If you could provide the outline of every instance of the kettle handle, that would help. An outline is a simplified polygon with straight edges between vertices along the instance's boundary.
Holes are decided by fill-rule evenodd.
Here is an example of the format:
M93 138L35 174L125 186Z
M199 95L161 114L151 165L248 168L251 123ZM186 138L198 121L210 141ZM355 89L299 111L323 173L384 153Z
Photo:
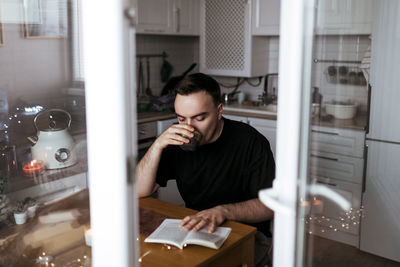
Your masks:
M66 128L70 128L71 123L72 119L70 113L67 112L67 111L60 109L49 109L45 110L41 112L36 115L33 121L34 123L34 125L37 131L39 131L37 124L36 125L37 118L45 113L54 111L59 112L65 113L68 117L69 121L68 122L68 127Z

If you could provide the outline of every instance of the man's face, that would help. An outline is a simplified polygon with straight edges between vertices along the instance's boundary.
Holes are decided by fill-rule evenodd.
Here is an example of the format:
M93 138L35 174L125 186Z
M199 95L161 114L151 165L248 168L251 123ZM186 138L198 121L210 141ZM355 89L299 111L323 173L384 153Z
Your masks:
M196 129L201 133L202 137L199 143L201 145L208 143L215 140L218 134L218 127L221 121L222 115L222 104L217 105L216 107L210 94L205 91L200 91L187 95L176 95L175 104L174 103L176 113L180 124L187 124L192 126Z

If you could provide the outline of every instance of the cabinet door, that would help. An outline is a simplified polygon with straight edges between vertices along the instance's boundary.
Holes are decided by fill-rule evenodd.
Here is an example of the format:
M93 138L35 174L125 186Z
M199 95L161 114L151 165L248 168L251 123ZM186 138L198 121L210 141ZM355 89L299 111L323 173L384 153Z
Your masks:
M252 9L252 35L279 35L280 6L280 0L255 0Z
M361 189L359 185L335 180L330 180L318 177L316 182L323 184L338 193L350 202L352 207L350 211L345 212L338 206L329 199L322 196L317 196L317 199L321 201L320 204L312 207L312 215L307 219L310 224L310 230L313 234L321 236L325 238L348 244L357 247L359 246L360 211L361 195Z
M172 18L172 8L173 0L137 0L137 22L136 29L138 33L169 33L173 31Z
M274 157L275 159L276 153L276 121L272 120L249 118L249 124L262 134L262 135L266 137L270 144Z
M372 8L372 0L319 0L317 4L316 34L371 34Z
M174 0L174 27L173 31L177 34L190 35L199 35L199 15L200 9L198 0Z
M351 211L343 211L339 206L334 203L329 199L322 196L319 196L316 198L322 202L320 210L314 210L314 213L322 215L326 217L331 218L331 220L321 220L318 224L326 226L332 225L339 231L346 232L358 235L359 233L360 214L361 198L361 187L354 184L336 180L329 180L319 177L316 182L324 185L338 193L346 199L351 203ZM349 217L347 216L352 215Z

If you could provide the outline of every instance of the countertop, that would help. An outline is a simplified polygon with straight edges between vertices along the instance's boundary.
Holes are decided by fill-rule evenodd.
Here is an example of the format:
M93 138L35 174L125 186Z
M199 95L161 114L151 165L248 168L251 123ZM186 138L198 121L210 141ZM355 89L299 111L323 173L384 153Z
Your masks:
M248 106L236 104L223 105L223 114L230 115L241 116L273 120L277 120L277 112L268 106ZM324 121L317 117L311 120L313 126L322 126L327 127L349 129L362 131L366 131L367 121L367 115L364 113L359 113L352 119L336 119L334 118L328 121ZM146 122L169 119L173 118L177 115L171 111L155 112L148 112L138 113L138 123L142 123Z
M175 113L171 111L163 111L159 112L155 111L152 111L148 112L141 112L137 114L137 123L143 123L152 121L163 120L172 118L176 117Z
M247 106L236 104L232 104L228 105L224 105L223 112L224 114L231 115L251 117L268 119L271 120L277 120L277 114L275 111L271 111L273 108L270 110L269 106ZM321 120L320 118L316 117L311 120L312 126L320 126L336 128L350 129L354 130L365 131L367 124L367 114L365 113L359 112L354 118L350 119L337 119L333 118L328 121Z

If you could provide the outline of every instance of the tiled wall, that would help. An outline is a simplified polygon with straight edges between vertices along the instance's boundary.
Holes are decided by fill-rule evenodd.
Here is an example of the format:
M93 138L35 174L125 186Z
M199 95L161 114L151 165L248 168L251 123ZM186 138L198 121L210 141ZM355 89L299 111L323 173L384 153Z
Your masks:
M137 55L146 54L161 54L162 52L166 52L168 56L166 59L173 67L173 71L171 76L176 76L180 75L193 63L199 64L199 37L175 36L166 36L144 35L137 35L136 44ZM160 95L161 91L165 84L161 81L160 70L163 62L161 57L150 58L150 85L153 95ZM143 59L142 64L144 72L145 88L147 87L147 63L145 59ZM198 66L190 73L199 72L199 67ZM139 59L137 62L137 72L138 70Z
M268 73L278 73L279 51L279 37L268 37ZM260 85L254 87L245 81L239 88L238 91L244 92L247 100L257 100L259 95L262 95L264 88L264 82L265 77L263 77ZM230 77L214 77L223 85L233 85L237 83L237 79ZM278 81L276 76L271 76L271 79L269 81L268 87L271 88L275 87L278 92ZM253 78L247 79L250 83L254 85L259 83L259 78ZM221 86L222 93L227 93L231 92L234 88L228 88Z
M141 35L137 35L137 54L152 53L158 54L164 51L169 55L167 59L174 67L174 71L172 75L179 75L193 62L199 63L199 37L163 36ZM367 49L370 45L370 40L368 36L316 36L313 50L314 52L313 59L325 59L361 61ZM332 100L346 101L350 100L359 103L362 110L366 110L367 100L367 87L365 86L338 83L334 84L328 82L326 74L326 70L330 65L353 67L358 67L358 64L324 63L313 63L312 87L319 87L324 102ZM160 78L160 70L162 62L162 58L152 58L150 64L151 79L150 86L154 94L159 95L164 84ZM269 63L269 73L278 73L279 49L279 37L268 37L269 45L268 53ZM258 96L262 94L264 89L264 77L259 85L254 87L245 81L238 89L246 94L246 98L250 100L257 100ZM231 86L237 84L237 78L233 77L226 77L214 76L220 82L222 93L227 93L232 92L233 88L224 87L224 85ZM278 82L277 77L272 77L269 83L270 88L275 87L279 93ZM251 78L246 80L253 84L259 83L259 78ZM198 67L191 72L199 71ZM146 67L145 60L142 65ZM145 81L147 76L145 72Z
M357 72L360 71L359 64L327 63L313 63L313 73L312 86L320 87L320 91L323 96L323 102L332 100L345 101L353 101L359 103L361 110L366 110L368 93L367 89L367 85L358 85L344 84L339 81L336 83L329 82L329 76L326 69L330 66L347 66L349 71L353 70ZM317 36L314 43L314 59L328 59L352 61L360 61L363 59L365 52L371 43L368 36Z

